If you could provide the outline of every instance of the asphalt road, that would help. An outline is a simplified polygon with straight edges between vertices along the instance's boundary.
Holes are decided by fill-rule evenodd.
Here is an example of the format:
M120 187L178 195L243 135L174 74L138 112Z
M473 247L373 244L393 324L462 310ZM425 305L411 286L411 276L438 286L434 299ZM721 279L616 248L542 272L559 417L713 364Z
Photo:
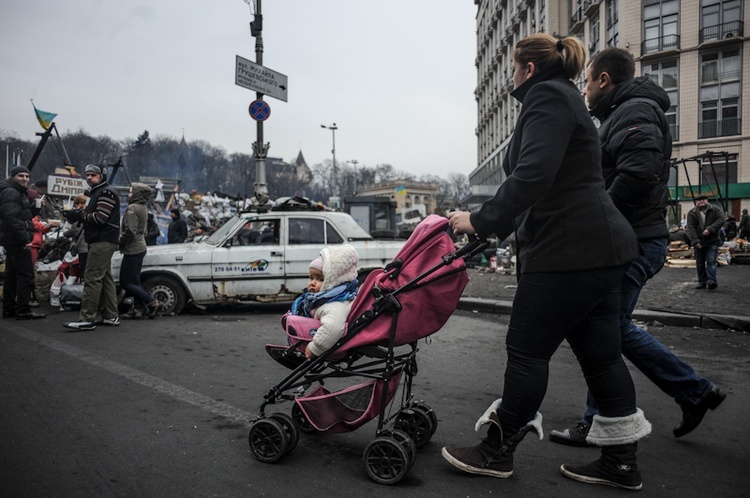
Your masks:
M288 372L265 355L264 344L282 339L278 308L215 309L207 315L186 315L133 322L89 332L65 332L60 323L76 317L70 312L31 322L0 320L0 494L4 496L183 496L495 496L506 493L518 496L622 496L626 491L574 482L559 475L561 462L595 460L598 450L569 448L528 436L516 452L515 476L507 480L464 475L450 467L438 453L444 444L475 444L474 421L501 392L507 317L458 311L441 331L422 343L418 356L420 369L414 385L415 393L436 411L439 421L437 432L420 452L410 472L398 485L387 487L369 481L360 458L374 435L374 422L348 434L303 434L296 449L275 465L256 462L247 445L248 421L256 415L264 393ZM694 433L675 441L670 430L680 417L680 408L637 372L633 372L642 408L655 430L640 446L639 461L644 481L643 497L744 496L750 486L750 436L745 415L750 407L750 336L739 332L661 327L651 332L730 394L727 400ZM551 363L548 395L542 407L545 432L573 424L584 407L585 384L570 349L564 344ZM288 403L277 407L289 413Z

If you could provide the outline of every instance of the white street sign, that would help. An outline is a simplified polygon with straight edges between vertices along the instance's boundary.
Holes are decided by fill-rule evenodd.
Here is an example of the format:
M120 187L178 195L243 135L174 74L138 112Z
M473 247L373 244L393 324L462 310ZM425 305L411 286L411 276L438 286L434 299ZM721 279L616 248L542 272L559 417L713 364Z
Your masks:
M238 56L236 56L236 68L235 83L238 85L286 102L287 100L287 76Z

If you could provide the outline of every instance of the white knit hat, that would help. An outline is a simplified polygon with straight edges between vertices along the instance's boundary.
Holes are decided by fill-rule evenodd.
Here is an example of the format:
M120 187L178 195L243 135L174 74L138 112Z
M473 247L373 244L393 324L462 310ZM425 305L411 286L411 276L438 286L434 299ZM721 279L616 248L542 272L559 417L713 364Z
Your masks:
M351 244L345 244L340 246L332 246L324 248L320 253L323 261L323 273L325 280L321 290L329 289L341 284L357 279L357 270L359 258L356 250Z

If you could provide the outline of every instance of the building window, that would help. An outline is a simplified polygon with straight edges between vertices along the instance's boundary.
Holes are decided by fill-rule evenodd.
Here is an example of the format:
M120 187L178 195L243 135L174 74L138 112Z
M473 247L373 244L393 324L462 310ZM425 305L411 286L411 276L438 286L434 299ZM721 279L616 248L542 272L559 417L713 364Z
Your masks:
M645 0L643 9L644 29L644 40L642 50L643 54L679 48L679 32L678 27L679 5L678 0Z
M592 58L599 50L600 34L600 16L598 10L590 19L590 38L589 53Z
M670 107L665 113L669 125L670 133L674 140L679 140L678 113L678 73L677 60L673 60L656 62L643 65L642 69L643 75L647 77L665 89L670 99Z
M700 40L701 43L714 40L734 37L743 35L743 24L741 14L741 0L702 0Z
M741 133L740 107L741 90L740 85L741 68L740 53L738 49L733 49L701 54L700 95L700 105L699 138L706 138L722 136L737 135Z
M617 47L619 38L618 15L618 0L612 0L606 3L606 43L608 47Z
M571 21L571 27L578 23L583 22L585 18L584 13L586 7L583 3L589 3L582 0L572 0L571 10L572 14Z
M729 154L725 157L714 157L711 161L703 158L701 172L702 172L701 181L701 185L717 185L722 186L728 183L737 183L738 179L738 154ZM710 167L713 163L713 169ZM722 192L726 196L726 192Z
M545 32L546 10L546 1L544 0L540 0L539 5L539 32Z

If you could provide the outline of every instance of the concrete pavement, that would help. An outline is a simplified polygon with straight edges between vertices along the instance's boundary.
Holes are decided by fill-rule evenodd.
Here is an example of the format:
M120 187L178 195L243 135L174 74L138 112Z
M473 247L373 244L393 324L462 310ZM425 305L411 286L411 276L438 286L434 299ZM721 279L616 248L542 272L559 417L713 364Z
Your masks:
M750 332L750 316L734 316L696 312L694 313L657 311L636 309L633 314L634 319L649 323L659 322L664 325L682 327L694 327L712 329L729 329ZM460 299L458 309L501 314L510 314L512 307L512 301L467 297Z

